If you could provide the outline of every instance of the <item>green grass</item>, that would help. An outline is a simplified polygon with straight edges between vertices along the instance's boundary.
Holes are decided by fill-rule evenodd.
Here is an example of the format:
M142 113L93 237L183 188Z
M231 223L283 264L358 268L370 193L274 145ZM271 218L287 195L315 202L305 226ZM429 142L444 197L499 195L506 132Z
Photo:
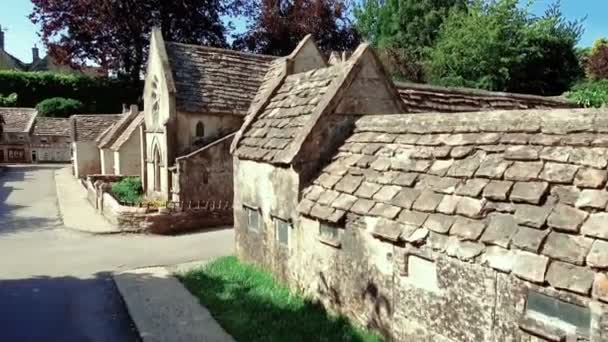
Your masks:
M238 341L244 342L295 341L350 341L363 342L382 341L381 337L373 333L367 332L351 324L348 319L328 313L322 306L294 293L284 286L277 283L270 273L259 270L254 267L240 263L235 257L225 257L216 260L203 267L178 276L187 288L209 309L216 320Z

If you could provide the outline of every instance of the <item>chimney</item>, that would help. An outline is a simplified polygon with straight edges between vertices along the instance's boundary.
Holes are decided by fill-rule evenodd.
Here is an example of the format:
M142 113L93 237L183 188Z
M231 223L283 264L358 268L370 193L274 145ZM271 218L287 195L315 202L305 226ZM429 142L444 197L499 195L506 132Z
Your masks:
M139 110L138 105L134 104L135 105L131 105L129 109L130 109L130 114L133 115L137 115L139 114Z
M32 49L33 62L37 62L40 59L39 54L39 50L35 44L34 47Z
M4 32L0 24L0 50L4 50Z

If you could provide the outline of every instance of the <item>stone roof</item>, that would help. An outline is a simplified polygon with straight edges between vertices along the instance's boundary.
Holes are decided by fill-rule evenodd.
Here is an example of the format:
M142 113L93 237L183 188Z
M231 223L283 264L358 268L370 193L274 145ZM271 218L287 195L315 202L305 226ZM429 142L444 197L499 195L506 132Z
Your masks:
M131 111L123 113L118 121L112 125L109 129L105 131L97 137L98 147L102 149L105 148L109 148L130 124L139 114L139 111L134 107Z
M560 97L550 97L522 94L499 92L494 92L476 89L462 88L442 87L423 84L419 84L402 82L394 82L397 88L400 96L405 104L407 112L413 112L417 113L428 112L459 112L480 111L493 109L500 110L514 109L518 110L531 109L572 108L579 107L577 104Z
M240 115L245 116L250 103L254 97L270 64L276 57L246 53L230 50L170 42L166 42L166 48L174 79L176 90L176 104L178 110L188 112L199 112Z
M92 115L74 115L70 117L71 123L71 127L72 141L77 142L95 141L99 135L105 131L123 116L120 114L96 114Z
M70 137L70 119L68 118L38 117L35 121L33 134L40 136L53 136Z
M313 112L323 98L332 82L340 73L342 69L342 65L337 65L286 76L284 82L253 123L249 129L243 132L237 151L237 155L270 162L277 161L281 152L288 150L304 126L312 120Z
M446 254L462 260L481 263L504 272L510 272L525 280L585 295L590 294L595 268L608 268L608 193L606 189L608 158L608 111L591 109L559 109L553 110L501 111L449 114L441 113L364 116L356 121L354 131L311 185L304 189L298 210L301 214L324 221L339 223L344 220L372 222L374 236L387 241L412 244L436 253Z
M110 148L111 150L116 151L120 149L129 139L137 130L144 122L144 112L140 112L134 119L130 121L129 125L125 128L117 138Z
M20 108L0 107L0 114L4 119L5 123L3 127L3 131L9 133L29 133L35 120L38 113L36 109L32 108Z

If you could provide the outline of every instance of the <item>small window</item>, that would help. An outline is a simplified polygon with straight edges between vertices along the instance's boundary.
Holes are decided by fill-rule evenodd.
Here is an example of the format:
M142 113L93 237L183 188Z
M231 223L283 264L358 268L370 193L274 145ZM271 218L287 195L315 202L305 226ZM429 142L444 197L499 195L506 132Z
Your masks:
M195 133L198 138L204 137L205 130L204 125L203 123L199 121L196 125L196 131Z
M591 321L591 314L588 308L573 304L533 291L529 291L526 306L526 316L533 319L568 332L572 332L584 336L589 336Z
M24 137L22 136L18 136L18 140L23 141L24 139Z
M319 234L318 239L323 243L337 248L341 247L340 235L340 231L338 227L330 225L326 223L320 222L319 225Z
M277 217L274 218L275 226L275 232L277 240L280 244L287 246L289 245L289 239L290 223L287 221Z
M47 142L48 144L48 139L45 137L42 138L41 136L40 140L41 142L46 144Z
M247 219L247 221L248 229L252 231L259 232L260 230L260 214L258 209L251 207L247 206L243 206Z

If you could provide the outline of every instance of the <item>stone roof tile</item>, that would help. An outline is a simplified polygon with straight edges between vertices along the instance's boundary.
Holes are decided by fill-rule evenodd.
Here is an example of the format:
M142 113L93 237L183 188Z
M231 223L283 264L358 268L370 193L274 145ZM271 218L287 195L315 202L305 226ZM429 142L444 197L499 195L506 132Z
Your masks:
M72 128L72 141L77 142L95 141L99 136L107 130L123 116L120 114L92 114L90 115L74 115L70 117Z
M7 133L29 133L31 130L38 113L36 109L32 108L18 108L0 107L0 115L4 120L3 131Z

